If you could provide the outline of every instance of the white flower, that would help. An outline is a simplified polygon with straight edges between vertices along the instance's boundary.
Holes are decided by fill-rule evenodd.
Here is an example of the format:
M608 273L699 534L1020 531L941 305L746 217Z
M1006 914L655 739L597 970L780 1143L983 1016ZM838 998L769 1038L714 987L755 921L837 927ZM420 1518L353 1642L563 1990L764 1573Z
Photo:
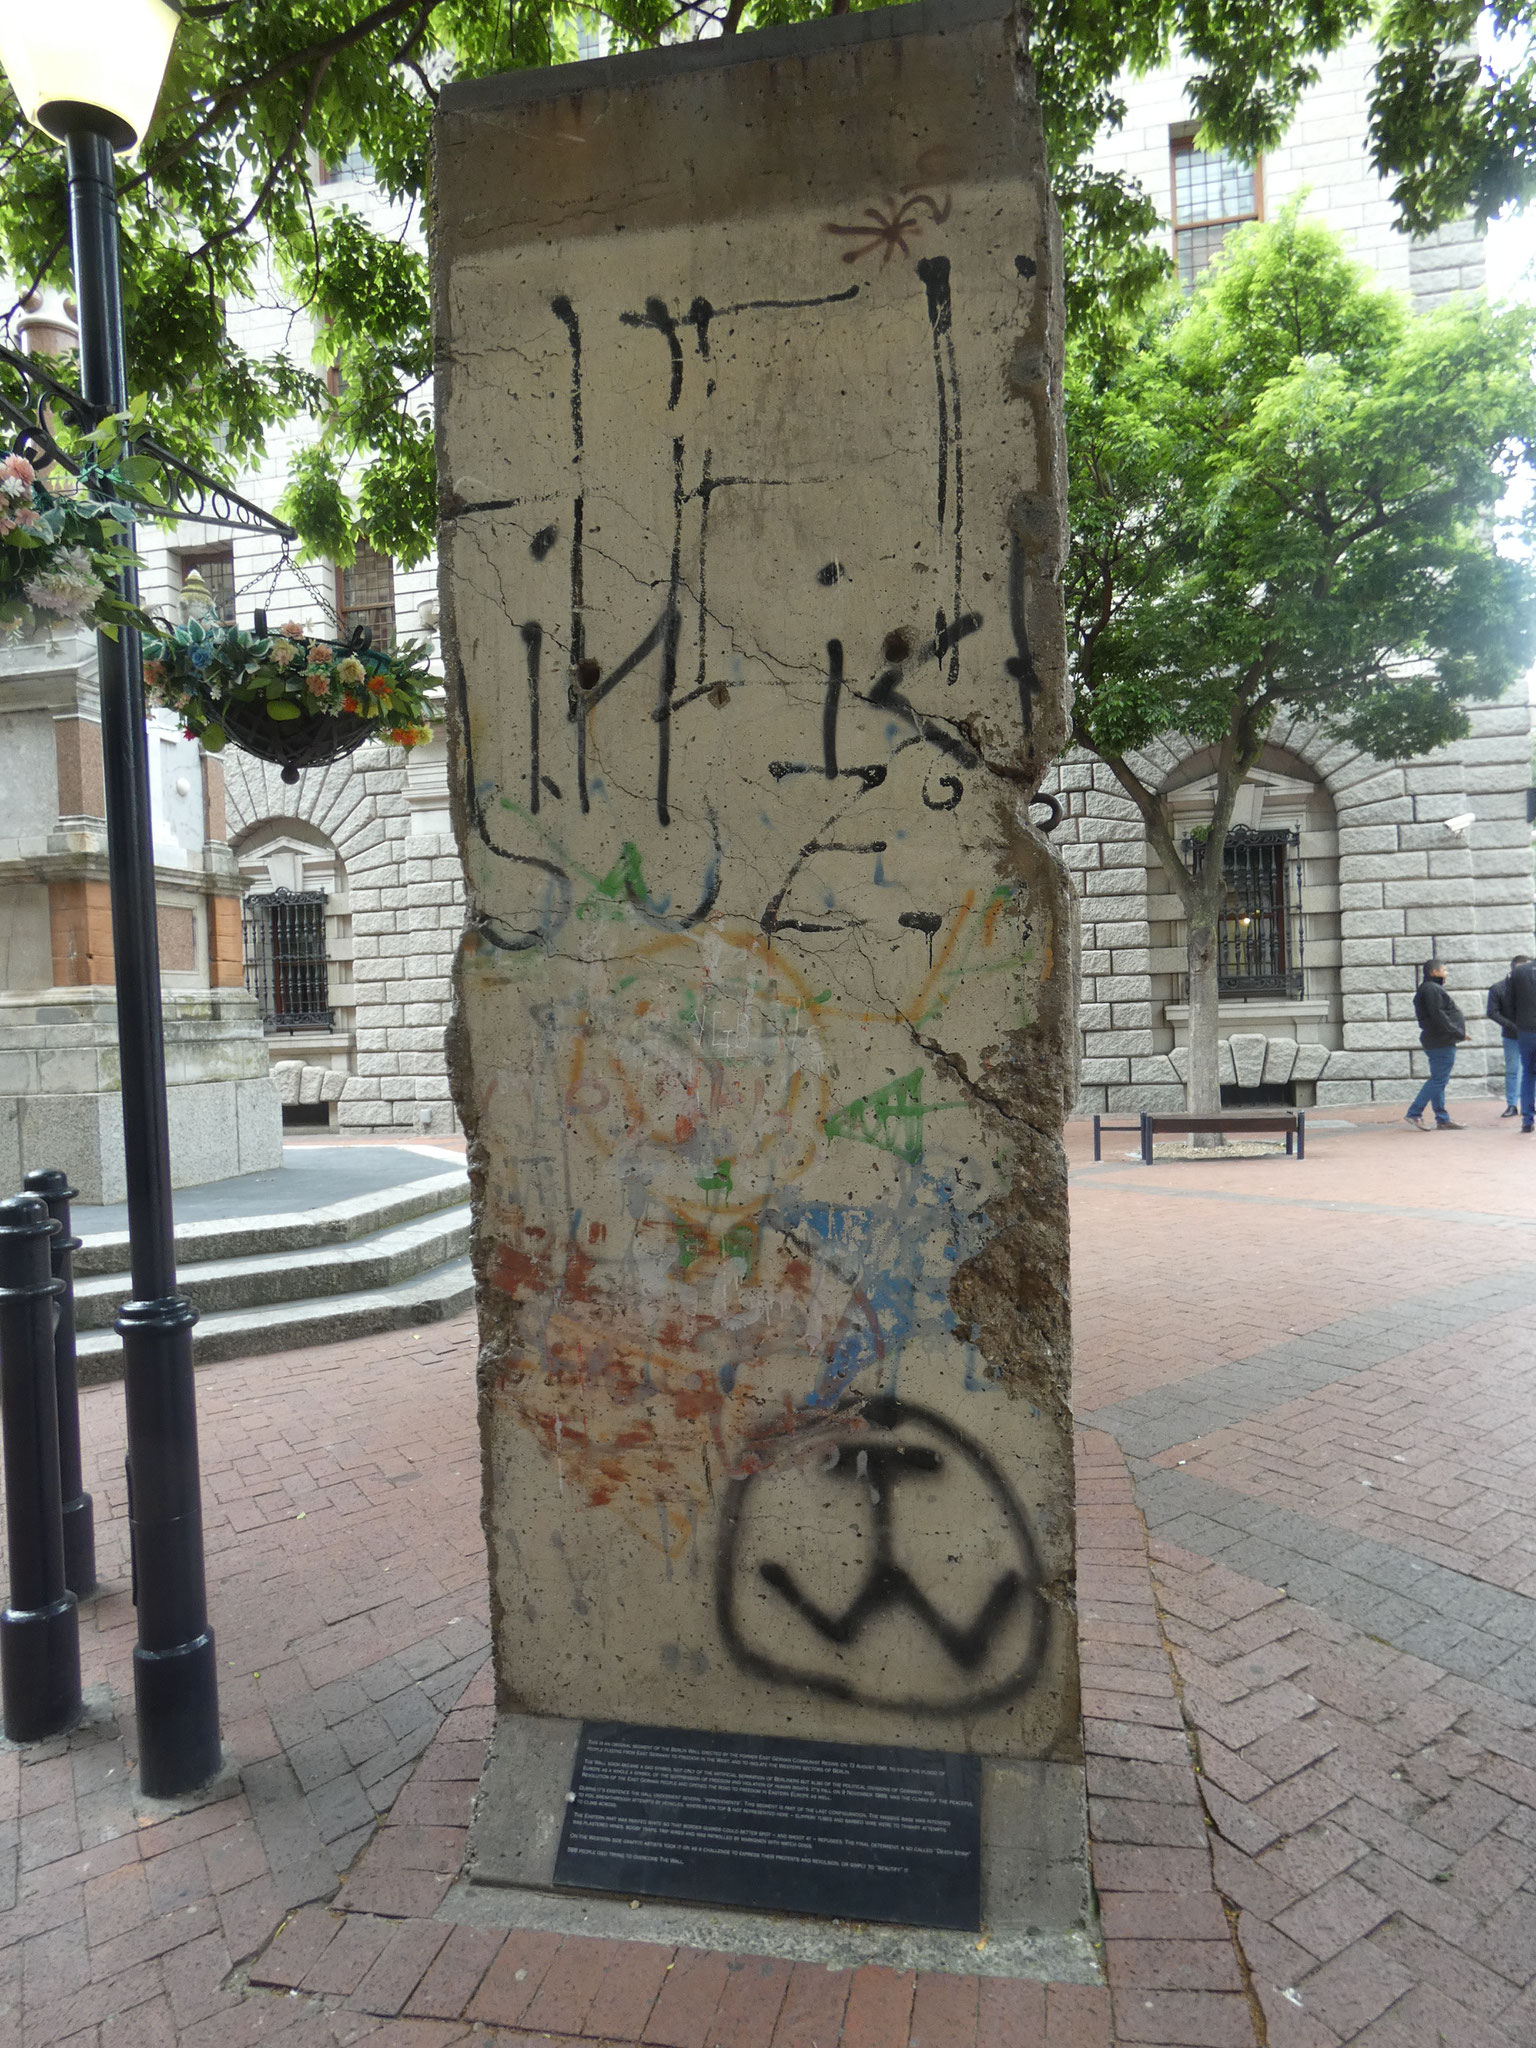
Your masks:
M48 569L23 584L24 594L35 607L62 617L80 619L88 615L102 594L102 584L94 569L89 554L81 547L61 550Z

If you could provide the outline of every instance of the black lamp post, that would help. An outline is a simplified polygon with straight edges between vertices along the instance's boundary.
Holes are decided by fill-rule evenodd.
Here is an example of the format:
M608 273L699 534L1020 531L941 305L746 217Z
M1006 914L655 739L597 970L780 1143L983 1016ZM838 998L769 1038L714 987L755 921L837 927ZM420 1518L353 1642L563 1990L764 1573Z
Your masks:
M116 640L97 636L133 1296L115 1325L124 1344L130 1508L138 1625L134 1663L141 1788L151 1796L172 1796L205 1782L220 1766L215 1644L207 1621L191 1333L195 1312L176 1287L147 739L139 635L124 627ZM0 12L0 56L26 117L65 145L83 397L114 412L127 409L114 155L133 151L153 114L180 11L165 0L37 0ZM124 595L137 598L132 571L123 577Z

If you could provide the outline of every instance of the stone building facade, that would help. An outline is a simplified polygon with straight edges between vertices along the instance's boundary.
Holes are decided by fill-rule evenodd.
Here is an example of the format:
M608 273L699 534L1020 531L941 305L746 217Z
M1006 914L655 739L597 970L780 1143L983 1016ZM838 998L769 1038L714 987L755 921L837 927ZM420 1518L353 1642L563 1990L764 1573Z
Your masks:
M1475 712L1473 738L1426 761L1382 767L1301 728L1278 731L1238 815L1269 845L1284 830L1282 906L1301 984L1233 1000L1223 1014L1227 1087L1319 1104L1399 1098L1419 1065L1410 1011L1414 969L1431 943L1450 961L1453 987L1477 1022L1454 1085L1462 1091L1493 1088L1499 1048L1480 1019L1483 989L1531 937L1530 706L1523 695ZM305 895L324 938L327 1002L304 1020L268 1018L267 1050L289 1123L418 1134L454 1128L442 1044L463 896L447 818L444 747L409 756L374 746L290 786L248 756L227 752L229 837L245 892L248 955L264 899ZM1365 156L1367 105L1374 51L1362 35L1324 64L1288 135L1251 176L1195 150L1186 60L1122 86L1127 118L1097 154L1164 200L1175 257L1197 268L1231 225L1295 200L1339 230L1384 280L1424 305L1483 284L1483 245L1468 225L1421 243L1396 233L1390 196ZM1178 1105L1185 1019L1180 911L1147 846L1139 818L1104 768L1069 754L1049 781L1066 808L1057 839L1080 882L1083 917L1083 1109ZM365 616L437 648L437 562L406 567L370 557L351 573L295 565L266 537L189 528L144 535L146 599L174 613L192 571L244 625L258 608L321 633ZM308 358L316 336L273 283L260 304L230 308L229 320L254 347ZM316 205L355 209L411 238L418 226L375 191L360 160L316 173ZM1171 737L1149 765L1189 829L1199 825L1204 761ZM294 439L279 433L245 491L274 505L286 482ZM1470 811L1476 821L1456 835L1443 822Z
M448 817L444 745L412 755L375 745L286 785L275 768L230 749L225 756L230 840L247 890L248 929L252 902L278 888L325 896L329 1025L284 1029L280 1020L269 1024L268 1045L287 1123L323 1123L344 1132L443 1135L456 1129L442 1045L451 1002L450 973L463 913L462 872Z
M432 745L411 754L375 744L286 785L277 770L231 747L221 757L227 775L229 840L244 891L246 971L262 1002L269 1058L288 1126L320 1126L351 1134L444 1135L456 1129L443 1050L453 956L462 920L462 879L448 814L445 744L440 734ZM189 527L141 533L144 599L151 610L174 617L188 608L188 579L195 574L195 600L250 628L259 608L273 626L292 619L317 636L367 623L378 641L417 641L438 656L436 558L407 567L365 548L351 570L300 562L269 535ZM297 1013L283 1005L286 991L262 990L263 918L311 917L322 970ZM259 303L229 308L228 323L256 353L284 351L309 362L317 334L307 314L286 307L275 277ZM363 212L374 225L420 241L418 224L375 189L360 158L338 166L313 165L317 206ZM274 433L263 464L239 486L255 501L274 507L287 483L298 431Z
M30 1168L61 1167L87 1203L118 1203L126 1189L115 965L108 878L102 743L95 634L64 630L0 640L0 757L6 765L4 810L0 814L0 1193L15 1191ZM151 719L148 743L172 1180L180 1187L275 1167L281 1159L281 1125L257 1008L243 984L239 874L228 842L223 767L162 716Z
M1278 727L1243 795L1246 828L1268 839L1286 833L1284 890L1293 986L1221 999L1222 1079L1226 1100L1319 1106L1406 1100L1425 1071L1412 1008L1421 962L1433 952L1448 962L1450 987L1471 1019L1472 1041L1458 1059L1452 1092L1482 1096L1502 1089L1503 1062L1496 1029L1481 1018L1484 990L1506 972L1512 952L1533 951L1531 830L1525 818L1531 771L1531 711L1525 697L1473 710L1471 738L1420 761L1382 764L1302 722ZM1078 755L1057 766L1050 780L1065 813L1053 837L1077 880L1082 914L1082 1112L1182 1108L1187 1009L1182 911L1146 838L1139 815L1105 766ZM1174 821L1193 827L1209 814L1209 755L1174 736L1131 762L1153 788L1172 793Z
M1247 838L1238 859L1252 865L1239 906L1273 921L1275 941L1256 974L1234 976L1220 1003L1224 1099L1320 1106L1406 1100L1425 1070L1411 1003L1422 960L1433 951L1448 962L1450 987L1472 1020L1472 1040L1458 1059L1452 1093L1486 1095L1503 1087L1498 1031L1481 1017L1485 992L1517 951L1535 951L1528 790L1533 778L1531 701L1525 683L1500 703L1473 708L1469 738L1421 760L1382 764L1301 723L1277 727L1234 815ZM1359 259L1422 309L1484 285L1483 243L1468 223L1421 242L1396 233L1389 192L1368 165L1366 142L1373 45L1362 35L1325 64L1286 138L1253 172L1196 149L1185 85L1195 66L1185 61L1142 79L1122 81L1127 119L1097 152L1100 164L1134 176L1164 205L1171 250L1186 283L1233 227L1295 201L1339 231ZM1055 838L1078 881L1082 915L1082 1089L1083 1112L1182 1107L1188 996L1182 909L1149 845L1140 816L1107 768L1081 753L1065 756L1046 783L1064 809ZM1211 755L1171 735L1133 763L1149 786L1168 796L1176 829L1189 835L1210 817Z

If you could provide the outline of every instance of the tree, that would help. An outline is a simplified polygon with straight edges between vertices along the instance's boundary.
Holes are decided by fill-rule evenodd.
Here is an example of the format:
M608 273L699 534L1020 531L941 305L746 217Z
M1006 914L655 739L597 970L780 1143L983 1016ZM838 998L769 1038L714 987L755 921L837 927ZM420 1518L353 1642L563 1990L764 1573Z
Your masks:
M1235 800L1280 713L1315 721L1381 760L1417 755L1465 733L1467 702L1497 697L1533 660L1536 577L1522 558L1499 550L1498 501L1536 439L1535 314L1472 303L1421 316L1369 280L1322 225L1301 223L1295 211L1232 236L1189 300L1160 295L1117 355L1069 349L1067 404L1072 535L1067 600L1076 739L1108 765L1134 805L1186 917L1190 998L1188 1095L1193 1114L1219 1108L1217 954L1224 856ZM1215 799L1208 833L1184 854L1163 799L1130 757L1170 731L1216 749ZM1536 527L1529 511L1519 518L1527 544Z
M406 234L378 231L315 188L315 162L362 153L407 220L426 203L431 112L443 80L574 57L579 24L603 21L616 50L847 11L847 0L444 0L187 0L156 123L122 184L130 381L148 397L158 435L190 459L231 478L253 466L278 423L307 416L322 432L298 463L287 508L312 548L344 564L359 530L409 564L434 542L435 496L427 394L431 368L426 265ZM1372 17L1371 0L1043 0L1032 10L1031 37L1068 241L1069 318L1080 331L1103 333L1167 266L1150 240L1158 210L1139 187L1091 169L1093 139L1122 116L1116 77L1160 63L1176 37L1202 65L1192 96L1210 138L1249 155L1277 142L1319 59ZM1388 17L1398 66L1375 95L1377 160L1396 175L1406 218L1421 226L1523 187L1533 149L1523 73L1495 89L1447 54L1476 12L1470 0L1397 0ZM0 90L0 263L21 288L69 282L60 152L24 125L7 90ZM283 293L320 335L314 366L231 345L223 308L261 291L268 249ZM1536 0L1522 0L1505 14L1516 22Z

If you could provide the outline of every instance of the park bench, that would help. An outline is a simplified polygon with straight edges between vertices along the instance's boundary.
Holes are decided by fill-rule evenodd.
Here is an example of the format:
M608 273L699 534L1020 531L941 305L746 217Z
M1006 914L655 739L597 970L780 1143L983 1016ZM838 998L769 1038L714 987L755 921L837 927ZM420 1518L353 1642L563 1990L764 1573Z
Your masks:
M1305 1136L1305 1112L1300 1110L1238 1111L1208 1115L1191 1115L1180 1113L1142 1112L1137 1123L1110 1123L1097 1114L1093 1117L1094 1161L1101 1162L1101 1132L1138 1132L1142 1162L1151 1166L1155 1156L1154 1148L1157 1135L1226 1134L1284 1134L1287 1157L1293 1153L1299 1162L1304 1158Z
M1153 1163L1155 1142L1158 1135L1187 1135L1213 1133L1248 1135L1261 1134L1284 1134L1286 1155L1294 1154L1298 1161L1304 1158L1305 1134L1305 1112L1300 1110L1219 1113L1210 1115L1165 1114L1149 1112L1142 1115L1142 1161L1149 1165Z

